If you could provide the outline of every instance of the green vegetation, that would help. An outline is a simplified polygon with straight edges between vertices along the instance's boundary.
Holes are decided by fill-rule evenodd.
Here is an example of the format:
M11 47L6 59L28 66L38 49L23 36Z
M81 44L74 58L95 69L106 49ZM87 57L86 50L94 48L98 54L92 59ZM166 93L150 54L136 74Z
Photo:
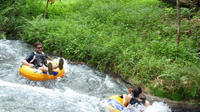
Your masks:
M0 0L4 4L0 4L0 30L7 32L8 35L17 35L21 39L29 43L33 43L37 41L42 41L45 50L49 53L62 56L70 60L75 61L84 62L90 65L97 67L98 70L105 70L120 75L133 84L139 85L150 88L152 94L162 97L166 97L175 100L179 100L200 99L200 60L197 53L200 48L200 12L197 12L192 9L181 8L182 20L182 34L179 46L177 47L175 43L177 34L176 15L176 10L171 6L156 0L72 0L56 0L54 4L49 6L48 11L48 18L44 19L43 16L45 9L46 2L43 0L17 0L12 3L9 1Z

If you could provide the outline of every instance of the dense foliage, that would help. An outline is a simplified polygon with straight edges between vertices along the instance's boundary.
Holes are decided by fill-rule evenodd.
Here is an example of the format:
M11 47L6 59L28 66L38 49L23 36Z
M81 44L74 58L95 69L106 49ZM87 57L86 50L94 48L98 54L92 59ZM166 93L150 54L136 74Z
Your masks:
M54 4L49 6L48 11L48 18L44 19L43 14L45 10L46 4L45 0L18 0L11 3L10 1L0 0L2 4L0 4L0 30L5 32L8 34L14 34L29 43L33 43L37 41L42 41L45 51L56 55L60 55L70 60L75 61L84 62L90 65L96 66L100 70L105 70L120 75L133 84L140 85L144 87L150 88L150 92L161 97L166 97L175 100L179 100L200 99L200 70L198 54L197 53L200 48L200 12L196 12L191 9L181 8L182 22L182 34L180 43L178 47L176 45L177 28L176 21L176 10L171 6L156 0L71 0L56 0Z

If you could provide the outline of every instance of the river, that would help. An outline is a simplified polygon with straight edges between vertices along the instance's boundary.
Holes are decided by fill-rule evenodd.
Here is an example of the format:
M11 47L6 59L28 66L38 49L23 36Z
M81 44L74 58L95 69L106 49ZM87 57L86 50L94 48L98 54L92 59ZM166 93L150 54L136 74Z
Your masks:
M78 65L69 64L67 60L65 60L64 67L66 72L65 76L61 79L57 79L52 81L43 81L37 82L28 80L20 75L18 69L21 63L22 58L23 59L33 51L32 47L26 43L22 41L16 40L0 40L0 95L0 112L104 112L108 110L104 106L105 99L113 95L118 94L127 94L128 92L126 85L121 81L117 82L111 77L108 74L102 73L96 70L85 65L78 64ZM168 105L161 102L154 102L151 106L145 109L145 112L172 112ZM59 59L59 57L51 56L57 60ZM135 110L136 112L140 112L140 110Z

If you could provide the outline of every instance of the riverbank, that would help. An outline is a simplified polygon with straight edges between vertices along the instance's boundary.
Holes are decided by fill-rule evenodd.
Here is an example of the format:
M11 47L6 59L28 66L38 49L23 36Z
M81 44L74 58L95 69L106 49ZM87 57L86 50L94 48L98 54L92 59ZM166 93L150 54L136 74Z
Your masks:
M180 43L178 48L175 43L176 37L176 11L174 7L156 0L137 0L133 2L128 0L117 1L115 0L106 0L102 1L94 0L63 0L62 2L56 1L55 4L49 6L48 11L48 17L44 20L43 15L45 8L45 2L32 1L28 0L24 1L20 0L13 3L5 2L8 6L1 9L3 13L1 13L1 25L8 35L14 34L29 43L33 43L37 41L41 41L45 50L50 54L59 55L72 61L83 62L96 68L101 71L107 71L114 74L118 74L124 79L134 85L140 85L148 88L150 93L157 96L179 101L182 100L184 101L193 99L198 100L200 99L200 78L199 59L197 53L199 49L200 41L198 37L200 35L198 18L200 18L200 13L193 10L192 9L182 8L182 34Z

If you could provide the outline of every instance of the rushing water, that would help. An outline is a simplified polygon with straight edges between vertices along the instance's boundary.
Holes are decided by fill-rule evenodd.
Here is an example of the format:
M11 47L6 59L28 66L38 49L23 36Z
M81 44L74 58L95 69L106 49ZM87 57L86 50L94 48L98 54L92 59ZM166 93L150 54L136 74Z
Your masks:
M21 63L21 60L25 58L33 50L31 46L21 41L11 40L0 40L0 95L0 112L103 112L107 111L104 106L105 99L115 94L127 94L128 92L126 87L124 83L119 83L107 75L84 65L70 65L65 59L64 67L66 72L65 76L61 79L57 79L53 81L45 81L39 82L31 81L19 75L18 69ZM145 112L171 112L170 108L165 104L161 102L154 102L150 107L145 109ZM60 57L55 57L56 61ZM140 110L135 110L136 112L140 112ZM140 108L144 110L144 106Z

